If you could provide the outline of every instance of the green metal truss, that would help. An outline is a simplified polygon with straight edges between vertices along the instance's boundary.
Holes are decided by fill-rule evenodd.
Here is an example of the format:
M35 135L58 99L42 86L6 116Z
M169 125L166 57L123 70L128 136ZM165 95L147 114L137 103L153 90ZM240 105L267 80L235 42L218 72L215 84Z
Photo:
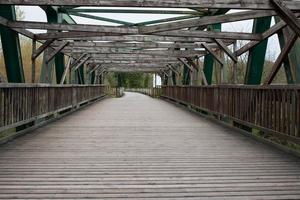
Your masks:
M7 76L7 80L8 82L17 83L24 83L25 81L24 73L21 54L20 44L19 37L18 33L15 32L5 27L1 26L0 25L0 30L2 46L3 54L5 62ZM0 8L0 16L1 16L7 19L14 21L16 20L16 16L14 6L1 5Z
M250 85L258 85L261 83L262 75L264 67L266 51L267 49L268 39L267 39L263 41L258 45L249 51L249 54L247 66L245 78L245 84ZM272 17L268 17L264 18L254 19L253 29L252 32L255 33L262 33L266 31L270 28L271 22Z
M205 56L204 61L204 73L207 80L208 85L211 85L212 83L213 73L214 67L214 63L215 63L213 55L209 54ZM222 25L220 24L215 24L208 27L208 29L210 29L212 31L220 32L221 30Z

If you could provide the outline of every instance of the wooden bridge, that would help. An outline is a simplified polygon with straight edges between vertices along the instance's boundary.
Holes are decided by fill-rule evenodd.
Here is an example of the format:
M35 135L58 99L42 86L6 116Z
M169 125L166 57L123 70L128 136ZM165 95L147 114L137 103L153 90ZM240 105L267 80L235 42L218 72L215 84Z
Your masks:
M96 199L111 200L122 199L157 200L240 199L300 199L300 49L300 0L0 0L0 33L1 37L0 90L0 199ZM18 18L15 6L32 11L38 10L45 14L46 21L29 21ZM126 80L127 73L149 78L149 82L130 90ZM223 31L222 24L232 23L233 28L250 19L253 32L232 29ZM266 60L266 53L277 46L277 60ZM20 49L20 38L30 45ZM73 16L97 21L86 21L82 22ZM159 77L162 83L157 85ZM125 88L126 94L122 97Z
M134 93L126 93L125 97L116 99L106 99L83 109L73 114L4 145L0 149L0 199L175 199L300 199L300 160L277 149L256 141L233 130L216 124L206 119L202 118L168 102Z

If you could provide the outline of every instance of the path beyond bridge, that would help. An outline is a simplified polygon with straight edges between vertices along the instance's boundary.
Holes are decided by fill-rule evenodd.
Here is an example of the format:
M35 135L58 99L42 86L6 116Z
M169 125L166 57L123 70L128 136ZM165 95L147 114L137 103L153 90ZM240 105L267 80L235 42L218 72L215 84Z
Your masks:
M0 199L87 199L143 199L174 200L185 199L189 200L214 199L300 199L300 163L299 159L251 139L232 130L218 125L164 101L151 98L140 94L126 93L125 98L113 99L106 99L24 136L0 147Z

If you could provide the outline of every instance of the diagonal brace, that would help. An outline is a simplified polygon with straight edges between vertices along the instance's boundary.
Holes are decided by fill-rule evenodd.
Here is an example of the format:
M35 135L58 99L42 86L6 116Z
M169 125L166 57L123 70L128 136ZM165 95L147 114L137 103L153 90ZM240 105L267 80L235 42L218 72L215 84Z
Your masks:
M70 43L67 41L63 43L50 54L46 61L46 65L47 64L59 53Z

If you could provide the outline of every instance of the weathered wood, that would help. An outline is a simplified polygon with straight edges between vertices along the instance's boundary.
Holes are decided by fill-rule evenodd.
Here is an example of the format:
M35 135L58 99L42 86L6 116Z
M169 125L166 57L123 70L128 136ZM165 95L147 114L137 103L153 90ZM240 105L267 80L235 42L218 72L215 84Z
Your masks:
M193 19L176 22L172 22L163 24L156 25L144 27L140 27L139 30L140 33L146 34L173 30L187 28L198 27L205 26L218 23L225 23L245 20L276 15L276 12L272 11L243 11L245 12L240 12L228 14L213 16L206 16L199 19Z
M216 42L221 48L234 62L238 62L237 57L226 45L223 41L219 39L215 39Z
M109 36L119 36L119 38L122 34L117 33L105 32L106 33L100 32L91 32L73 31L68 31L64 32L51 32L35 34L35 38L38 40L42 40L57 39L64 39L75 38L79 39L88 37L92 37Z
M241 0L179 0L162 1L158 0L146 0L142 1L136 0L103 0L100 2L97 0L36 0L0 0L0 4L9 5L15 4L18 5L27 5L48 6L52 5L59 6L94 6L101 7L105 6L114 7L151 7L182 8L216 8L239 9L273 9L268 0L257 1ZM298 1L284 1L289 9L295 10L299 10L300 4Z
M85 63L92 57L88 56L84 58L79 62L78 63L78 64L74 65L73 64L71 69L74 71L75 71L81 66L85 64Z
M55 40L56 39L51 39L49 40L48 40L41 45L37 50L32 53L32 59L36 59L41 53L45 51L45 49L47 49Z
M69 57L68 62L65 68L61 79L60 84L63 85L66 79L67 73L69 72L73 58Z
M192 67L182 58L178 58L178 60L192 72L194 71L193 67Z
M97 58L101 58L101 55L105 57L106 56L114 55L118 55L122 56L123 55L130 54L131 56L136 55L145 55L161 57L166 57L164 56L173 57L193 57L199 55L205 55L206 53L205 51L201 50L187 50L183 51L169 50L154 50L150 51L140 50L117 50L107 49L103 49L100 51L89 51L89 55L92 57ZM76 57L76 55L80 55L85 51L78 50L73 50L72 52Z
M86 53L82 53L82 54L78 56L78 59L76 56L76 60L72 63L71 69L72 68L76 65L83 59L87 56L89 55ZM72 56L74 56L73 54Z
M286 6L282 1L276 0L271 0L271 2L275 8L276 11L283 20L298 34L299 37L300 35L300 21L294 13L286 7Z
M282 51L274 64L272 69L265 82L264 81L265 86L267 84L271 84L277 73L282 65L284 61L287 57L291 49L294 45L294 44L298 38L298 35L296 33L292 33L290 38L287 42L285 46L282 50Z
M244 33L236 32L223 32L203 31L199 31L181 30L177 30L175 31L171 31L163 32L153 33L154 35L167 36L172 36L176 37L181 36L179 37L200 38L220 39L237 40L256 40L260 41L262 38L261 34Z
M223 60L216 54L216 52L207 45L206 44L202 44L202 45L209 53L213 55L213 56L216 60L218 62L223 66L224 64Z
M35 58L31 58L31 64L32 62L31 71L31 83L35 83L35 79L36 65ZM36 50L36 40L32 40L32 52L35 52Z
M0 147L0 198L5 199L109 199L113 200L122 199L146 199L171 200L188 199L192 200L207 199L220 200L259 199L263 200L272 199L299 199L300 193L299 176L300 172L299 159L256 141L233 130L225 128L168 103L139 94L127 93L123 98L109 98L88 107L56 122ZM208 88L206 94L198 90L199 98L193 100L207 99L205 105L211 105L212 89ZM182 88L175 95L186 94L191 88L186 89ZM66 92L62 93L63 97L67 96ZM226 91L227 97L231 93Z
M108 41L127 42L151 42L155 41L156 42L186 42L184 43L191 42L201 42L214 43L214 40L209 38L198 38L178 37L170 37L151 35L123 35L121 36L108 36L90 37L86 37L80 38L81 40L94 41L103 41L107 42ZM231 43L235 42L232 40L226 40L225 42ZM69 39L79 40L77 39L79 38L74 38L70 37Z
M52 23L40 22L20 21L7 21L9 22L2 24L4 25L11 28L32 29L52 30L61 31L70 31L89 32L106 33L127 34L138 34L138 29L131 27L126 27L106 26L97 25L79 24L60 24Z
M102 68L102 65L101 64L97 64L94 68L89 71L88 73L91 74L96 71Z
M50 57L47 57L46 63L47 65L50 61L51 62L52 59L66 47L69 43L70 42L66 41L64 42L52 52L51 53L49 56Z
M154 42L135 43L109 42L85 42L80 41L76 42L70 42L67 48L65 49L72 48L79 48L77 47L84 48L91 48L95 49L98 47L105 48L103 47L109 48L107 47L114 48L152 48L150 49L159 48L169 48L173 49L178 48L187 48L189 49L202 48L201 43L159 43L154 41ZM55 47L60 46L61 42L60 42L56 42L50 46ZM216 44L211 43L213 44L209 44L212 48L216 48L219 46ZM226 43L227 45L232 44L230 43Z

